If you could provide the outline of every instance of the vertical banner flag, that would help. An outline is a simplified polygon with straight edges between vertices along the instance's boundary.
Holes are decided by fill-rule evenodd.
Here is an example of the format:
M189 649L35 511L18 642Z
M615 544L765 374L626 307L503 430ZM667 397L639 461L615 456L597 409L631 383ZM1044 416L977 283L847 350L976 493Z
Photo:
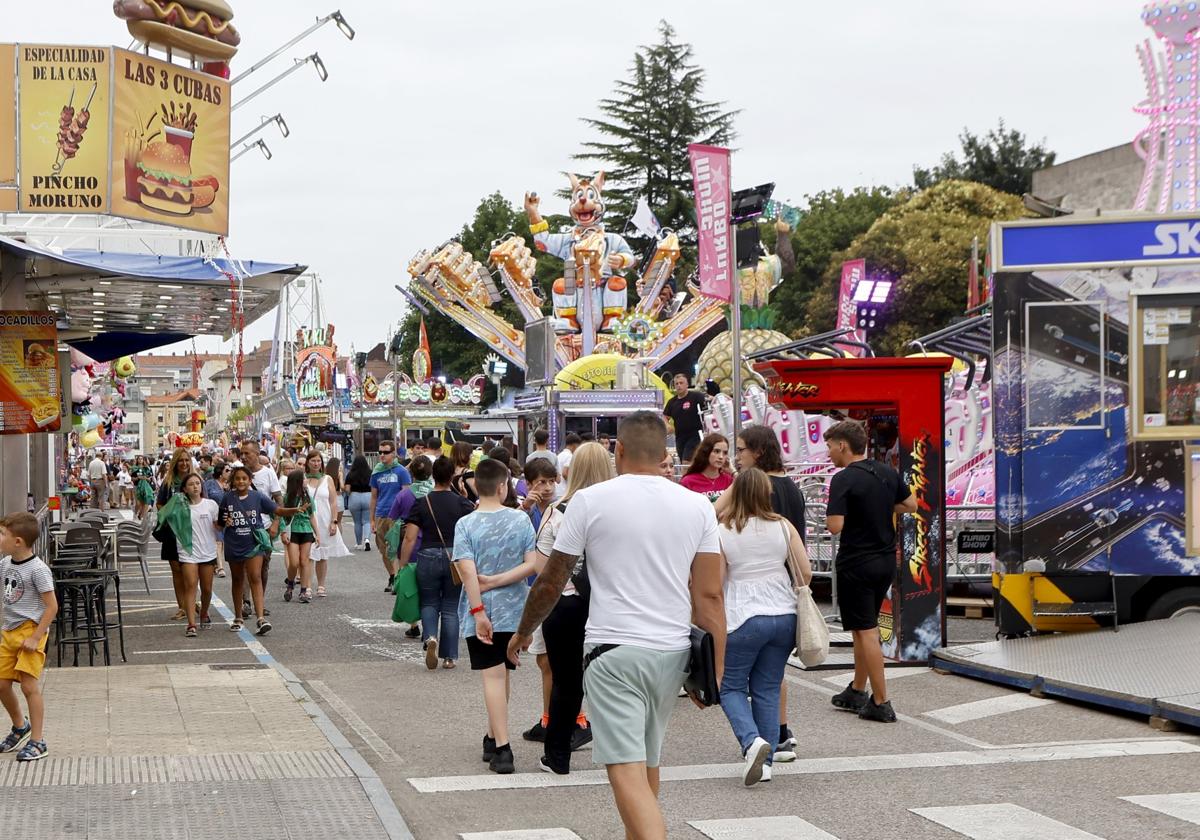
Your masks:
M111 50L107 48L21 45L18 53L20 172L20 212L96 214L108 212L108 162L111 73Z
M15 212L17 208L16 175L16 97L15 46L10 44L0 44L0 212Z
M733 258L730 231L730 151L725 148L689 143L688 150L694 185L698 238L698 252L700 288L703 295L728 302L731 298Z
M856 341L865 341L865 336L862 330L857 329L857 306L853 299L855 287L865 278L865 259L845 261L842 265L840 287L838 301L838 312L837 329L850 328L854 331L846 337ZM849 347L846 350L856 356L862 356L864 352L861 348Z
M56 316L53 311L0 311L0 434L25 434L58 431L61 414L58 365Z

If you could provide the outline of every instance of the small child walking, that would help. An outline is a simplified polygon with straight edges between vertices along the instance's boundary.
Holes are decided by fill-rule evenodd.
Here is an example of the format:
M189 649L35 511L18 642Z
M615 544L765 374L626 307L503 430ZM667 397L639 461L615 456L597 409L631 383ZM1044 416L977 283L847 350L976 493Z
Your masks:
M18 751L17 762L28 762L44 758L49 752L43 736L44 706L40 679L45 665L45 650L49 628L58 611L53 577L48 565L31 550L41 532L36 517L23 511L0 519L0 562L0 582L3 586L3 611L0 635L0 701L12 721L11 731L0 744L0 754ZM28 719L23 715L14 688L14 682L19 682L28 708Z
M458 520L455 530L453 559L458 565L464 589L459 608L461 628L466 640L472 670L482 671L484 698L488 719L488 731L483 740L483 759L492 771L501 774L512 774L515 768L508 730L509 670L516 668L507 658L507 646L519 624L528 592L525 578L535 570L535 533L528 516L522 510L504 507L511 477L507 465L491 458L480 463L474 475L479 501L476 511Z

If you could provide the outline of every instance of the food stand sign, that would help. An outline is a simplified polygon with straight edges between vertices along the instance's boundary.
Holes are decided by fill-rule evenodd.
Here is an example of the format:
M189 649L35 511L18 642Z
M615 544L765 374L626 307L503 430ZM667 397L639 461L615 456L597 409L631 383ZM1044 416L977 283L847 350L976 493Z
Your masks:
M110 48L18 44L17 50L18 106L20 156L19 205L20 212L39 213L102 214L109 210L108 179L111 54Z
M26 434L58 431L60 427L60 409L56 317L54 312L40 311L0 310L0 434Z
M114 52L114 96L111 165L112 215L223 235L229 232L230 84L222 79L118 48Z
M0 44L0 212L15 212L17 208L16 177L16 97L15 49L14 45Z

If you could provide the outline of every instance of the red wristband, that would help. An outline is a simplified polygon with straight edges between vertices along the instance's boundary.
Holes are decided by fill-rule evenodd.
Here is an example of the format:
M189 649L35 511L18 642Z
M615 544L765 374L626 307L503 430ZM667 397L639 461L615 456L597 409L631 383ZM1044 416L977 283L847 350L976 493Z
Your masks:
M469 614L473 616L479 613L484 611L485 608L483 604L482 604L469 610Z

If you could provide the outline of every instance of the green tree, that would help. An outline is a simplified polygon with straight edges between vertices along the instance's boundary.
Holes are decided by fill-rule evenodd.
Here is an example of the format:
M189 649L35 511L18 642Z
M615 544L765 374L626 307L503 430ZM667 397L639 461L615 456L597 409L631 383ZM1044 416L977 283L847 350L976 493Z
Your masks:
M467 379L481 371L483 359L492 351L483 342L433 306L429 306L430 314L424 316L429 340L433 372L451 379ZM485 263L493 242L513 231L522 234L532 249L533 242L523 210L519 211L497 191L482 199L471 222L465 224L454 238L477 259ZM410 306L400 325L400 345L401 369L408 371L419 340L419 326L423 314ZM550 283L561 274L561 262L543 254L538 259L537 279L548 301ZM523 328L524 322L510 297L506 293L492 309L519 329ZM547 216L552 227L564 224L570 220L560 216Z
M610 219L629 219L639 197L645 197L663 225L679 232L692 231L695 226L688 144L694 142L728 147L736 135L732 124L738 112L725 110L724 103L706 101L701 97L706 72L695 63L692 45L678 41L675 30L665 21L659 21L659 42L641 47L635 55L628 80L616 80L614 95L599 102L600 118L584 118L584 122L600 136L583 144L584 151L574 156L576 160L592 163L606 171L606 199Z
M908 196L885 187L858 188L848 193L840 189L820 192L806 197L804 214L791 232L790 239L795 259L795 269L785 271L782 285L772 294L771 303L777 313L776 328L797 337L802 332L814 292L823 283L832 255L847 248L855 237L863 233L887 210ZM777 237L779 232L775 226L763 225L761 229L763 242L771 251L778 251Z
M944 154L939 165L927 169L915 166L913 172L915 186L919 189L926 189L944 180L961 180L981 183L1003 192L1019 196L1031 191L1033 173L1054 163L1057 154L1045 147L1045 140L1031 145L1021 132L1006 127L1004 121L1000 120L997 128L989 130L982 138L965 129L959 136L961 147L961 159L951 152Z
M888 326L869 339L878 355L906 355L908 341L946 326L963 313L966 306L966 284L973 238L985 241L991 222L1021 218L1025 213L1020 199L978 183L945 180L885 212L844 251L833 254L809 307L806 327L811 334L831 330L836 322L836 303L840 280L840 267L843 260L861 258L867 261L868 272L885 274L895 278L896 284L889 307Z

